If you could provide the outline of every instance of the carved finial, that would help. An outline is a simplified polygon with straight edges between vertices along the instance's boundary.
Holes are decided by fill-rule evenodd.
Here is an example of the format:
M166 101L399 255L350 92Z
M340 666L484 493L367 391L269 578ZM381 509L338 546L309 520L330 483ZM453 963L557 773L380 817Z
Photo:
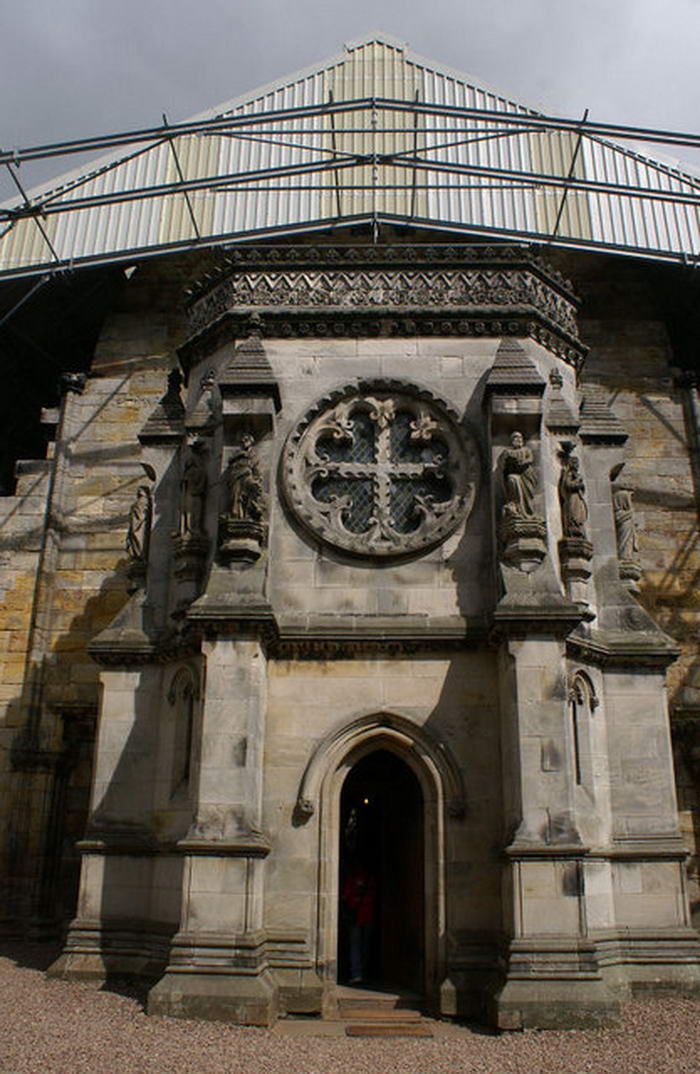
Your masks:
M179 397L183 381L183 376L179 368L174 368L169 371L167 379L167 395Z
M85 373L69 372L63 372L60 377L60 383L61 395L70 392L81 395L85 388L87 378Z
M261 338L263 331L263 324L261 315L257 312L252 312L249 316L247 326L248 336Z

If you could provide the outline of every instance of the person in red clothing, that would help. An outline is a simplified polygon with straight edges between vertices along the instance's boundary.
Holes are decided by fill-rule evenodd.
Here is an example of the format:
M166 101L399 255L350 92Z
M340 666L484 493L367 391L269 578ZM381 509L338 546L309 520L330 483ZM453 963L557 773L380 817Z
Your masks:
M362 864L358 863L350 871L343 887L342 897L350 923L350 984L359 984L367 981L372 927L375 919L376 885L374 878Z

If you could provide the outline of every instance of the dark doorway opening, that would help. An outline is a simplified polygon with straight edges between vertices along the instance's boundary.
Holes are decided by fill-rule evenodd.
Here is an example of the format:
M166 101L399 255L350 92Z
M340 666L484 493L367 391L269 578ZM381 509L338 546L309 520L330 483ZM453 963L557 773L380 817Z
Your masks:
M365 983L375 988L400 988L423 994L425 970L424 802L420 784L409 766L392 752L380 749L359 760L346 777L341 797L338 957L338 978L340 982Z

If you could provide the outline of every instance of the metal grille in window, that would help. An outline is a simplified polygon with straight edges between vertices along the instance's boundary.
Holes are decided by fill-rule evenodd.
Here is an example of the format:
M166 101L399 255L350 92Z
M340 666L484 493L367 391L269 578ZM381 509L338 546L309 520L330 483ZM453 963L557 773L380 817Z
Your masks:
M450 500L452 495L451 482L432 473L421 478L408 481L400 480L392 480L390 487L390 514L393 527L400 533L411 533L417 529L424 514L420 503L440 504Z
M331 393L327 405L310 412L290 434L283 460L283 481L288 500L305 524L330 544L361 554L388 556L419 550L446 537L472 508L478 477L478 452L450 408L423 389L378 380L349 386Z
M319 475L312 484L312 496L321 503L330 503L334 500L347 500L347 504L342 507L341 516L343 524L350 532L359 534L368 531L373 511L373 488L371 480L363 481L340 478L325 478Z

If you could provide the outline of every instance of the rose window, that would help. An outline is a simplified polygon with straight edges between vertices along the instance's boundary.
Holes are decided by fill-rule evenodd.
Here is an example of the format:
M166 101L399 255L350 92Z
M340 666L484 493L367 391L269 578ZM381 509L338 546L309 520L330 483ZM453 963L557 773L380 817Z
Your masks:
M292 433L285 449L284 472L288 500L303 522L324 540L340 548L357 553L376 555L399 555L436 544L447 536L467 514L473 504L479 469L477 448L459 422L458 417L426 390L392 382L378 381L349 386L334 393L304 418Z

